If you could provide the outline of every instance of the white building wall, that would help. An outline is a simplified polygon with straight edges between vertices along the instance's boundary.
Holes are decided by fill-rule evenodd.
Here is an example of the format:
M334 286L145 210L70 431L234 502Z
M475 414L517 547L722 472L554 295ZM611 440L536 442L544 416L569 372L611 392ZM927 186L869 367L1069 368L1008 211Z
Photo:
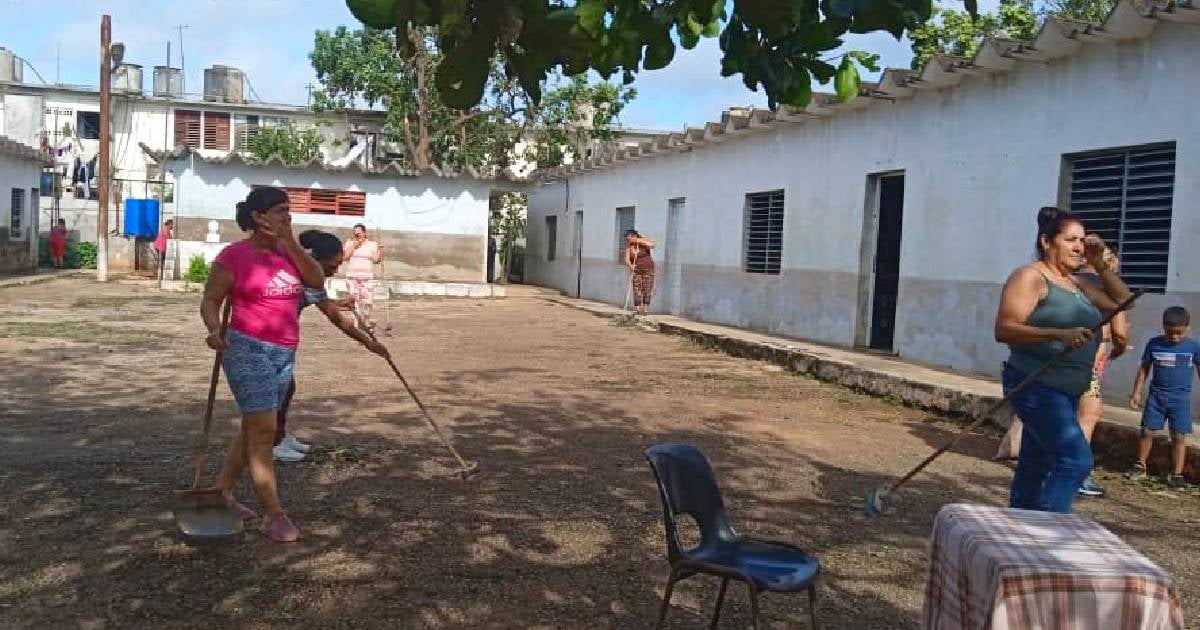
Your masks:
M234 220L236 203L244 200L253 185L265 185L359 191L367 194L365 217L294 213L293 220L296 225L314 225L347 228L361 222L371 229L393 230L441 234L487 236L489 183L483 181L461 178L420 177L415 178L365 177L356 171L329 172L318 169L295 169L241 165L211 165L199 160L185 158L174 163L177 183L176 216L183 217Z
M321 228L347 238L354 224L362 223L384 247L387 277L482 282L486 271L486 241L488 229L490 182L465 178L364 176L355 169L333 173L320 168L298 169L230 164L210 164L191 155L169 163L177 183L174 208L180 240L202 241L209 220L218 220L221 239L225 243L244 236L235 223L236 204L245 199L253 185L363 191L366 195L365 217L298 213L292 215L297 232L310 227Z
M16 157L0 153L0 273L16 272L36 268L38 256L38 232L37 191L40 179L41 165L32 159ZM18 234L10 232L12 213L12 189L22 189L23 200Z
M1160 22L1151 38L1117 45L1087 45L1073 57L1045 64L1021 64L1009 74L966 78L958 88L919 92L911 99L874 103L869 109L702 147L666 157L655 157L570 177L570 202L563 181L539 187L531 193L527 271L530 281L575 293L575 273L582 273L582 295L621 304L625 297L626 272L616 261L615 208L636 205L636 228L661 245L665 241L667 199L685 196L681 315L842 345L861 344L866 316L859 311L859 294L871 286L862 258L868 175L901 169L906 177L895 351L902 357L967 371L996 374L1008 351L991 339L999 288L1012 269L1031 260L1037 208L1067 203L1059 194L1064 154L1168 141L1177 142L1173 228L1167 296L1148 296L1133 315L1137 346L1156 333L1162 307L1181 302L1200 313L1200 274L1189 244L1200 232L1200 182L1188 175L1200 168L1199 84L1191 79L1200 63L1200 27ZM746 193L785 189L783 271L778 277L741 272L743 207ZM551 264L544 261L544 215L558 214L560 258ZM563 255L575 210L584 210L583 260ZM1106 383L1114 393L1126 392L1135 360L1115 361ZM658 265L658 293L664 285L665 267Z

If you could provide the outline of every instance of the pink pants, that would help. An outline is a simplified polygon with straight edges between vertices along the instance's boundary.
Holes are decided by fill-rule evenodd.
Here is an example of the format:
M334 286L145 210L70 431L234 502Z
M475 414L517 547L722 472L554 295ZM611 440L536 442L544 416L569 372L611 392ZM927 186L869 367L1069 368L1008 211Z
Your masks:
M347 281L348 291L350 296L354 301L354 308L361 314L363 318L369 320L371 308L373 304L373 295L375 282L373 278L368 276L348 276Z

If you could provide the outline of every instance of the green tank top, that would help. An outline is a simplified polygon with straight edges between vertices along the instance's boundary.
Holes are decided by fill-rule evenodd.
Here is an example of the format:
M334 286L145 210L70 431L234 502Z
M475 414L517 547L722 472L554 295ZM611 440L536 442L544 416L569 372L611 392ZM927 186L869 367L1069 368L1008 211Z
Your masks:
M1048 292L1038 303L1025 322L1028 326L1056 328L1094 327L1102 321L1101 313L1082 292L1064 289L1047 278ZM1100 342L1098 334L1087 344L1070 353L1055 365L1042 373L1036 380L1042 384L1073 396L1082 395L1090 386L1095 358ZM1058 341L1024 344L1010 344L1010 355L1007 363L1020 373L1031 374L1062 351L1067 346Z

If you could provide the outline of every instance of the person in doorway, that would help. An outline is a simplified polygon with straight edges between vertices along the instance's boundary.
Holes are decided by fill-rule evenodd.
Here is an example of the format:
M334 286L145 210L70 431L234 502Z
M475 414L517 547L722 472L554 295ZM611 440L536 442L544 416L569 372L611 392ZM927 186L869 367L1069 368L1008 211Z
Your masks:
M374 328L374 322L370 317L373 304L374 280L374 265L382 262L382 249L376 242L368 239L366 226L360 223L353 227L352 237L344 244L344 258L346 262L346 276L348 291L356 309L370 327Z
M1093 366L1092 378L1087 391L1081 396L1078 409L1078 420L1086 440L1090 444L1096 426L1101 418L1104 405L1101 390L1101 381L1108 362L1124 354L1127 348L1130 329L1127 316L1123 312L1115 315L1109 324L1102 328L1102 336ZM1082 484L1078 492L1081 496L1094 497L1102 497L1106 492L1089 477ZM1099 276L1090 264L1076 277L1099 288L1103 286ZM1120 261L1112 250L1106 248L1103 257L1105 263L1115 273L1119 273Z
M51 230L49 236L49 246L51 259L53 267L62 269L65 265L65 257L67 249L67 229L65 220L60 218L57 223Z
M634 298L635 311L638 316L646 315L651 302L655 276L655 267L651 252L655 244L642 236L635 230L626 230L625 236L626 242L626 263L629 270Z
M1187 489L1188 485L1182 475L1187 453L1188 436L1193 432L1190 405L1193 369L1200 376L1200 343L1188 336L1190 329L1190 314L1184 307L1172 306L1165 310L1162 317L1163 335L1152 338L1146 345L1129 402L1130 408L1143 410L1137 463L1127 476L1133 480L1146 477L1148 458L1153 445L1154 433L1169 425L1172 443L1172 471L1167 478L1167 486L1176 489ZM1149 376L1150 382L1149 391L1143 403L1142 392Z
M1105 244L1098 236L1086 234L1081 220L1071 213L1048 207L1038 211L1036 241L1037 261L1014 270L1003 287L995 323L995 339L1011 348L1003 372L1003 386L1006 394L1065 349L1075 349L1039 375L1034 383L1012 396L1012 407L1024 425L1020 452L1010 491L1010 507L1069 514L1078 489L1091 472L1093 461L1091 450L1077 419L1079 401L1090 385L1099 341L1090 330L1103 320L1103 311L1113 311L1129 294L1129 290L1104 259ZM1076 279L1074 274L1089 262L1099 276L1100 288Z
M160 228L153 244L153 248L156 253L160 281L164 272L168 240L173 237L173 220L169 219L164 222Z
M216 484L233 510L248 519L256 515L233 497L233 486L247 467L264 513L259 530L277 542L297 541L301 534L284 510L278 495L272 452L278 413L293 373L295 352L299 341L299 306L305 287L323 289L325 276L319 263L307 254L293 234L287 194L276 187L253 188L245 200L237 204L236 219L239 226L251 236L225 247L214 260L199 311L208 333L206 344L213 350L224 351L223 369L242 416L241 429L231 443ZM226 298L230 300L232 312L225 338L220 335L220 309Z
M301 298L299 312L312 305L316 305L329 321L348 336L361 344L368 350L386 359L390 354L385 346L372 339L357 327L354 319L343 311L351 306L347 301L331 299L325 289L306 288ZM287 388L278 411L273 456L276 461L287 462L301 461L311 449L310 445L302 442L287 432L287 414L296 389L294 377ZM307 230L299 235L299 243L321 266L326 278L335 275L343 259L343 245L335 235L317 230Z

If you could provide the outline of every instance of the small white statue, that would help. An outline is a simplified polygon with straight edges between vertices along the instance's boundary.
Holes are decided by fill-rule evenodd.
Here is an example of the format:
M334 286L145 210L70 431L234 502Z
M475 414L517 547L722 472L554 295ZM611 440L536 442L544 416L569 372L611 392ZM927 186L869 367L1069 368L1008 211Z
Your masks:
M220 243L219 226L218 222L215 220L210 220L207 225L208 231L205 239L207 243Z

